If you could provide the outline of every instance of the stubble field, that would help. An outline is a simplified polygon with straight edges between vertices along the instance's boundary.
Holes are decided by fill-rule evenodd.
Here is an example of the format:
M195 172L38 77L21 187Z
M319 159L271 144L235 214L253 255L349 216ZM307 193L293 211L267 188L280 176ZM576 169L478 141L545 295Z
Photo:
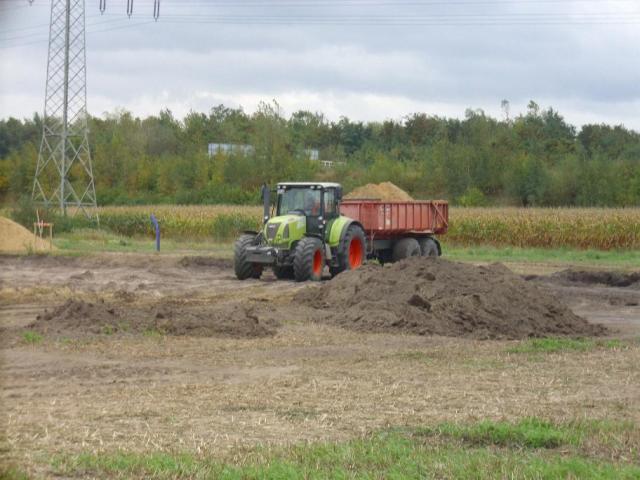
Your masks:
M474 476L636 478L640 471L640 367L640 284L634 276L555 274L556 266L520 264L510 266L529 284L567 305L574 313L609 329L602 335L510 340L378 332L336 326L334 311L316 311L298 302L301 290L325 288L331 281L312 286L278 281L268 272L261 280L236 281L229 260L195 256L98 253L90 256L6 256L0 258L0 312L3 439L0 449L6 476L155 478L305 478L350 477L397 478L416 477L455 478Z

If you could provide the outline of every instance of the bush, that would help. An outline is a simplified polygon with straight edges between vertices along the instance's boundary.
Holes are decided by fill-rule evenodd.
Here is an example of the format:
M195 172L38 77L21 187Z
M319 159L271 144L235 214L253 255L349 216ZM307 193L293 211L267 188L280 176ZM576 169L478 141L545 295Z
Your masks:
M487 205L487 200L483 192L479 188L475 187L469 187L464 194L457 199L457 203L461 206L466 207L479 207Z

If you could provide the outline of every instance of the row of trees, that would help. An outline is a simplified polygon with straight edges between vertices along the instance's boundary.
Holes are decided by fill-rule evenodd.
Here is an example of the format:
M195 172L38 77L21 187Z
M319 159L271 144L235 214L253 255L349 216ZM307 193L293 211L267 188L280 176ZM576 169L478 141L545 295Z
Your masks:
M497 120L478 110L468 110L465 119L450 119L418 113L397 121L361 123L342 118L336 122L329 121L321 114L301 110L286 118L276 103L263 105L253 114L219 105L206 114L192 112L181 121L166 110L157 115L142 119L123 111L90 120L91 144L98 200L100 204L157 203L239 203L256 202L259 185L284 180L330 180L342 182L347 190L361 184L391 180L418 198L444 198L463 205L505 204L526 205L575 205L624 206L640 204L640 135L621 126L585 125L578 131L553 109L541 109L532 101L526 112L511 120ZM7 119L0 122L0 200L6 203L30 194L41 132L41 118L37 116L30 120ZM246 155L239 153L207 155L207 143L244 143L254 146L253 152ZM305 151L308 147L320 150L320 158L340 162L333 168L322 168L319 163L309 160Z

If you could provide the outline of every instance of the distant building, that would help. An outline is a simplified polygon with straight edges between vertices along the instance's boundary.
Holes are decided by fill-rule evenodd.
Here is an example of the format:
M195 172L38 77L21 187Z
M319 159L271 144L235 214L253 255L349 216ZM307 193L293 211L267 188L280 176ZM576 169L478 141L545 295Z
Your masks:
M305 149L305 152L310 160L314 161L318 161L319 159L319 150L315 149Z
M208 143L208 153L209 157L212 157L219 153L222 153L226 155L233 154L249 155L255 152L253 145L243 144L217 143ZM341 162L336 162L329 160L320 160L320 153L318 149L305 149L304 152L308 159L312 161L318 161L325 167L331 168L337 163L343 163Z
M240 144L216 143L208 143L208 155L212 157L219 153L222 153L227 155L233 153L238 153L244 155L248 155L254 152L254 148L252 145Z

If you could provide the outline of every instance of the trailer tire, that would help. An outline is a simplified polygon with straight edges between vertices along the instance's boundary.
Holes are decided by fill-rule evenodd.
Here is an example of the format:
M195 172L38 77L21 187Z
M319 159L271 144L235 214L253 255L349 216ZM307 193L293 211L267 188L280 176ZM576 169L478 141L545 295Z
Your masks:
M234 268L236 276L239 280L245 280L249 278L259 279L263 269L261 265L254 264L248 261L247 256L246 248L255 243L256 235L248 234L244 234L239 237L234 246Z
M274 274L278 280L294 279L293 267L287 266L275 266L272 269Z
M425 238L420 238L419 243L420 247L422 256L435 257L439 256L439 251L438 246L435 240L429 236Z
M411 237L406 237L397 241L393 247L392 261L395 262L411 257L416 256L420 256L421 252L420 245L416 239Z
M334 267L330 267L330 272L332 277L346 270L352 270L358 268L364 264L366 257L366 239L364 231L360 226L352 224L347 229L341 243L338 254L338 265Z
M301 282L309 280L316 281L321 280L322 272L324 268L325 262L323 251L323 245L320 239L313 237L304 237L298 243L295 249L293 263L293 270L294 278L297 282Z

